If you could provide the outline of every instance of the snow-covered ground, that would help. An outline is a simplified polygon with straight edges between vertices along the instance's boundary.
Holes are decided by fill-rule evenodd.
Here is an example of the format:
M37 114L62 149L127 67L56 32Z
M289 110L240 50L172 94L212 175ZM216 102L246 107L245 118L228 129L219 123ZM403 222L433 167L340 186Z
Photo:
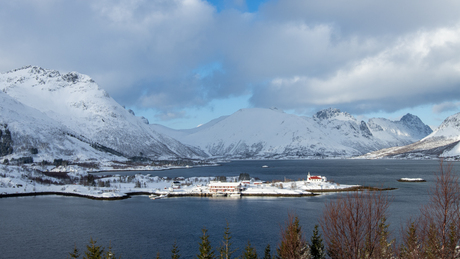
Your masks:
M214 177L195 177L170 179L148 174L120 175L112 171L108 177L94 177L88 173L88 169L76 165L55 167L51 166L43 167L0 165L0 197L15 195L52 194L73 195L101 199L115 199L127 197L132 194L151 194L175 196L207 196L212 194L208 185L210 181L215 180ZM311 192L328 190L333 191L354 187L358 185L342 185L330 182L309 182L305 181L277 182L264 182L252 180L242 184L241 195L259 195L292 196L312 195ZM149 166L147 170L161 170L168 169L163 166ZM238 177L232 176L226 178L228 182L236 182ZM47 171L42 174L38 169Z
M401 178L397 181L406 182L424 182L427 181L422 178Z

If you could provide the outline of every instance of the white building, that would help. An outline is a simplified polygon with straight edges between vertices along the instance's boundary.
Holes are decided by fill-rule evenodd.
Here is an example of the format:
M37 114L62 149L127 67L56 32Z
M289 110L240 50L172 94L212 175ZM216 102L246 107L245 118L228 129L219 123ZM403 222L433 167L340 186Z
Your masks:
M241 190L241 183L239 182L228 182L214 181L210 181L209 185L209 191L212 193L239 193Z

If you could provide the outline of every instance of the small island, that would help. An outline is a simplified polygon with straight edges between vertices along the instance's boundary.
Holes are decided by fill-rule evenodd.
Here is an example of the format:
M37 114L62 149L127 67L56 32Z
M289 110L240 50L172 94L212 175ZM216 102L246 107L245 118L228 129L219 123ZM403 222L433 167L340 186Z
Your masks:
M425 182L427 181L421 178L401 178L396 181L401 182Z

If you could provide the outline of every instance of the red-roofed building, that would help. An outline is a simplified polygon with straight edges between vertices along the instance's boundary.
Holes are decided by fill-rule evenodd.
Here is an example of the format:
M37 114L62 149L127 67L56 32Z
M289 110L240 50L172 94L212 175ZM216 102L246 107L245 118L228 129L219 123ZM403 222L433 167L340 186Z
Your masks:
M315 176L311 176L309 172L308 173L307 178L307 182L321 182L326 181L326 178L325 177L317 176L319 175Z

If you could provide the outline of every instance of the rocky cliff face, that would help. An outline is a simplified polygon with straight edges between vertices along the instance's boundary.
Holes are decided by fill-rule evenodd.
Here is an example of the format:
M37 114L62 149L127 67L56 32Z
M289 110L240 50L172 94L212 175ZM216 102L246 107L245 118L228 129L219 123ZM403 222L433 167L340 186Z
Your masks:
M0 157L12 154L13 152L13 144L11 136L11 133L8 128L8 125L4 124L0 124Z

